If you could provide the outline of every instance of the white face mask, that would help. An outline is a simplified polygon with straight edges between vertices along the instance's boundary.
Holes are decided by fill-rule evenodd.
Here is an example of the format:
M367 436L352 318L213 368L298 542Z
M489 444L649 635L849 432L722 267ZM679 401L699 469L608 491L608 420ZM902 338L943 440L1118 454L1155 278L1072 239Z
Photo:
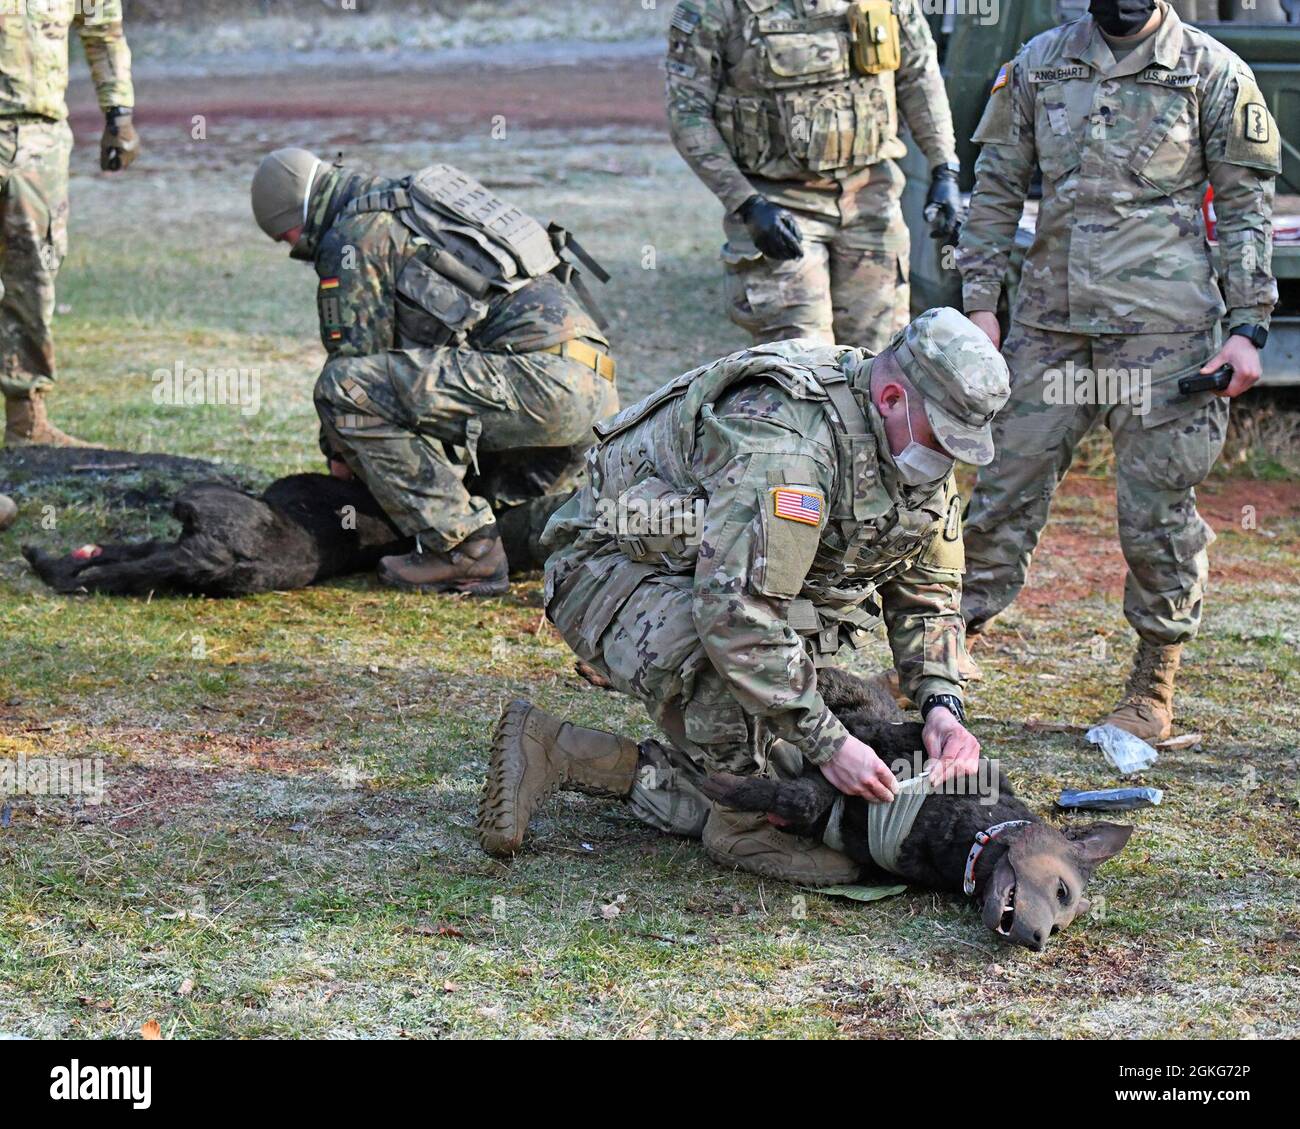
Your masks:
M910 419L910 405L905 391L905 409L910 441L901 452L893 457L900 478L906 485L921 486L937 483L945 479L952 470L955 462L953 458L921 444L915 440Z

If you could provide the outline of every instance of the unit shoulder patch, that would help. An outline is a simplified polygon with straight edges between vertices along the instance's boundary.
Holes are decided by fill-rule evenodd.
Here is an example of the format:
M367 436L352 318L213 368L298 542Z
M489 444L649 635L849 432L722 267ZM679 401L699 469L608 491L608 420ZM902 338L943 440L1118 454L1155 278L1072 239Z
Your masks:
M921 564L928 567L959 572L963 572L965 568L964 547L962 533L962 518L963 502L961 496L954 491L951 495L943 522L926 551L919 560Z
M1028 72L1028 81L1034 84L1054 82L1088 78L1091 74L1091 68L1085 64L1061 64L1050 66L1030 68Z
M1275 175L1281 171L1281 143L1276 124L1259 88L1252 78L1238 73L1236 80L1237 92L1231 127L1225 146L1225 158L1229 163L1242 165Z
M820 493L789 486L779 486L771 490L773 516L782 519L817 526L821 523L824 499Z

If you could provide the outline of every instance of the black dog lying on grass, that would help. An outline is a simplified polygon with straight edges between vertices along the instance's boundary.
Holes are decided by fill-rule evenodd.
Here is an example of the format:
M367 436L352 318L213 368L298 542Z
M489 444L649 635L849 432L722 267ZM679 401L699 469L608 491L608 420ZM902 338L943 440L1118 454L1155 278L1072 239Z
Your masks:
M410 552L415 542L400 535L363 483L319 474L297 474L274 481L260 497L219 482L196 482L183 489L172 503L172 514L184 527L178 541L118 542L85 546L61 557L26 544L21 550L39 577L58 592L144 595L154 592L229 597L300 588L339 576L374 570L382 557ZM524 505L501 515L498 524L513 573L540 567L531 516ZM558 505L564 498L546 499L544 505Z
M951 791L952 782L926 797L886 873L871 853L870 808L882 806L840 794L815 767L796 780L716 775L707 779L702 789L713 799L737 809L773 813L794 833L822 840L835 819L835 845L861 865L868 880L886 880L891 875L921 886L971 896L980 907L984 923L1002 939L1042 952L1049 938L1090 908L1083 893L1094 868L1123 849L1134 828L1101 822L1060 831L1042 821L1016 795L992 762L982 761L979 780L993 787ZM893 721L899 714L893 702L884 700L879 688L836 669L819 671L819 687L826 702L852 734L872 747L891 768L899 759L911 763L921 749L921 724Z
M202 481L188 486L173 500L172 514L184 527L178 541L120 542L85 546L61 557L24 545L22 552L40 578L57 591L141 595L152 592L236 596L304 587L330 578L375 568L382 556L411 551L414 543L400 536L363 484L319 474L297 474L274 481L259 498L227 485Z

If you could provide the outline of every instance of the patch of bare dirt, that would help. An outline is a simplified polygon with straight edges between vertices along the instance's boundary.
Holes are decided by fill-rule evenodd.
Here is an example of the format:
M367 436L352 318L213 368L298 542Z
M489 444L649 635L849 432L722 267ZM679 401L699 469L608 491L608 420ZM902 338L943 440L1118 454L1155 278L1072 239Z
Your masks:
M1116 530L1115 487L1114 480L1070 475L1058 490L1054 510L1034 559L1028 583L1018 601L1021 606L1038 610L1101 594L1115 597L1122 593L1126 568ZM1198 509L1216 533L1240 529L1245 508L1250 506L1257 528L1266 529L1300 516L1300 491L1294 483L1236 479L1214 479L1197 488ZM1211 575L1217 586L1259 579L1258 571L1219 560L1211 548ZM1061 512L1070 502L1090 502L1088 521L1063 521ZM1278 573L1272 578L1285 580L1287 575L1300 584L1300 575ZM1093 527L1098 522L1102 528L1100 535Z

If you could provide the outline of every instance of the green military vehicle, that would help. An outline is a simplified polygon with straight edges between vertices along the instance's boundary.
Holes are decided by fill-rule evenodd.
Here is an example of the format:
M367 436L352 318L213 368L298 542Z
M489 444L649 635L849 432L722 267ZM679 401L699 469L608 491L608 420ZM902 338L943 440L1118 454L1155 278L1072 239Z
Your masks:
M1277 182L1273 266L1281 294L1264 354L1264 384L1300 386L1300 0L1172 0L1178 15L1218 38L1251 66L1281 131L1283 171ZM969 140L982 114L996 71L1028 40L1048 28L1085 15L1089 0L944 0L931 6L942 13L931 16L954 119L965 193L971 192L978 148ZM909 180L903 203L912 238L912 299L915 312L936 305L961 306L960 280L950 251L933 243L923 213L929 170L913 146L903 164ZM1037 200L1027 202L1012 260L1008 289L1014 290L1021 259L1032 241Z

